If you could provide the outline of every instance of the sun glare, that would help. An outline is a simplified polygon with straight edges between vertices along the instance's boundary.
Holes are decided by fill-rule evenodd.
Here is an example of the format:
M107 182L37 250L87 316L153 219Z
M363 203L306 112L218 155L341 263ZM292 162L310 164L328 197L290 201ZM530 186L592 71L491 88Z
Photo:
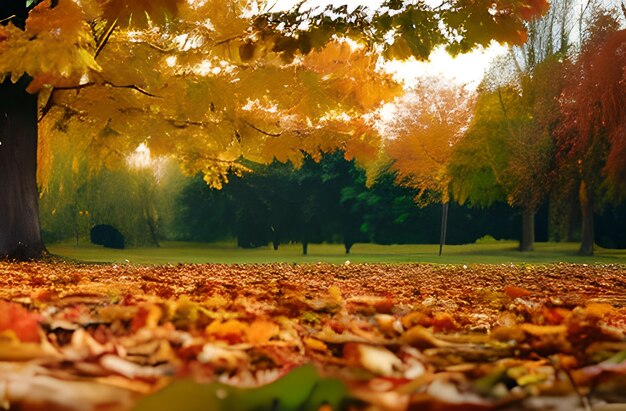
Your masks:
M149 147L145 143L141 143L135 150L132 154L128 156L127 161L128 165L132 168L139 169L146 169L152 165L152 161Z
M482 79L490 63L494 58L507 52L509 47L494 43L490 47L483 49L478 49L472 52L453 57L442 48L436 49L431 55L429 61L418 61L414 59L407 61L392 61L385 64L385 69L394 75L394 77L408 88L415 86L423 77L431 77L442 78L458 84L463 84L469 89L475 89Z

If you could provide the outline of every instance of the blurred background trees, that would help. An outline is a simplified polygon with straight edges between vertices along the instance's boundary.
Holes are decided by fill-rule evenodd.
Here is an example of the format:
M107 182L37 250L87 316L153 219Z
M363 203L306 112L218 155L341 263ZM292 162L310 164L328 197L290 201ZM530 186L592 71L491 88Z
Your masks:
M235 239L240 248L299 242L306 254L309 242L343 242L347 253L355 242L398 243L437 243L440 232L440 203L450 203L448 243L468 243L485 236L520 240L520 251L531 251L534 241L581 241L580 253L592 254L594 245L625 248L626 152L626 32L618 12L590 1L580 10L569 0L553 1L549 12L526 22L527 41L494 61L477 90L426 78L402 94L397 88L383 96L358 87L363 77L346 84L339 75L328 79L311 101L298 98L311 92L297 92L302 85L270 70L264 82L293 88L285 107L296 101L310 109L322 100L344 86L352 90L350 106L365 105L369 114L347 121L345 130L338 118L317 116L323 127L310 132L315 146L301 152L290 135L305 129L306 117L289 132L280 134L269 120L280 115L268 114L261 93L245 106L241 127L259 139L277 141L270 152L257 152L254 144L246 145L245 161L240 149L227 153L234 168L219 168L219 180L228 181L220 190L206 186L212 170L186 167L183 174L167 154L175 140L152 133L156 157L140 145L135 153L109 163L104 151L95 151L95 158L81 160L89 140L79 144L56 138L51 164L40 164L47 172L49 182L41 196L42 224L46 240L87 241L89 228L97 223L117 226L131 246L156 245L162 240L219 241ZM306 66L317 76L336 60L371 68L372 60L332 42L325 54L309 54ZM209 145L211 137L203 134L184 149L185 164L194 163L195 145ZM59 107L49 119L57 132L62 131L68 121ZM204 132L191 122L169 124L177 133ZM118 133L108 122L96 138L117 142ZM392 117L385 118L373 108L383 100L395 106ZM379 159L365 169L353 159L355 152ZM199 82L191 87L194 101L200 101L209 90ZM380 145L358 135L381 134ZM256 79L243 73L240 82L251 85ZM344 144L341 135L349 129L350 137ZM150 98L139 92L138 99Z

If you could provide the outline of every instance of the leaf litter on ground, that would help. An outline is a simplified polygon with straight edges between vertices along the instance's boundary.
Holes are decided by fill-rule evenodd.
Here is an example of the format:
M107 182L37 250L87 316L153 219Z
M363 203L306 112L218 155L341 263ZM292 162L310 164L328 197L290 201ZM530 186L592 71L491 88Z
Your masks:
M620 265L482 265L466 266L353 264L347 265L184 265L153 267L126 265L90 265L0 262L0 407L11 410L318 410L577 410L626 409L626 268Z

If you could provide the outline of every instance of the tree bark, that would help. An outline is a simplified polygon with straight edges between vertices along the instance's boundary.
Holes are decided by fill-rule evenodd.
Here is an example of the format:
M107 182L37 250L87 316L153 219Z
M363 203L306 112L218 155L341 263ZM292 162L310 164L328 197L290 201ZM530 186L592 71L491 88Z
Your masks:
M351 254L350 253L351 248L354 243L346 241L344 241L344 247L346 256L347 255Z
M532 251L533 249L535 234L534 226L535 224L535 211L530 209L522 209L522 229L519 250L523 252Z
M279 239L278 233L274 226L270 226L271 237L272 247L273 245L273 250L276 251L279 249L280 240Z
M442 254L446 239L447 231L448 214L449 202L447 201L442 204L442 209L441 226L440 235L439 252L439 256L443 255Z
M14 85L8 78L0 86L0 257L23 260L41 257L45 249L41 240L38 205L38 193L36 177L37 167L37 96L27 93L25 89L30 79L25 76Z
M593 207L593 203L586 184L583 179L580 184L579 193L579 197L581 209L582 222L581 239L581 246L580 244L579 254L584 255L593 255L594 251L594 230Z

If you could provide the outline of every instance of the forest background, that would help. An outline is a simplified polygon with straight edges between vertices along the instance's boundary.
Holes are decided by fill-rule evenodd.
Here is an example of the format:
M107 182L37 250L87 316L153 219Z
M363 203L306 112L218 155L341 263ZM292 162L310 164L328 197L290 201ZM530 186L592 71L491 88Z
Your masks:
M377 161L363 166L342 150L305 156L297 165L286 159L265 164L241 160L244 170L226 171L227 184L211 187L203 174L184 174L173 159L152 156L144 142L131 154L107 153L122 159L114 162L93 159L70 140L55 139L53 160L47 163L47 180L41 194L41 221L44 240L48 243L71 240L78 245L89 241L90 227L108 223L121 231L128 246L158 246L161 240L212 242L234 239L239 247L250 248L296 242L303 244L325 242L344 244L347 252L356 241L382 244L435 243L440 240L442 206L450 203L446 240L450 244L465 244L481 239L519 239L521 250L531 250L533 241L581 242L581 254L592 254L594 243L606 248L626 248L626 207L624 192L624 81L619 62L623 60L623 14L614 6L592 1L580 4L571 0L555 0L547 14L528 23L528 41L494 60L477 89L430 77L406 87L405 94L379 109L372 119L384 139ZM63 117L44 124L44 131L53 135L64 133ZM92 168L99 161L106 166Z
M618 9L599 2L580 3L564 0L554 2L545 16L528 21L524 37L526 41L495 62L476 91L428 78L401 92L392 87L383 91L384 75L376 74L366 94L352 93L363 113L360 117L334 112L334 126L327 133L342 135L341 128L376 130L381 136L380 147L360 143L355 132L334 152L327 147L310 150L277 143L278 153L259 153L264 164L244 160L228 147L224 153L229 158L206 167L191 166L195 142L184 147L185 176L165 157L151 158L147 140L137 146L137 139L129 139L129 152L102 143L121 135L109 118L99 134L75 144L85 131L71 102L74 95L89 100L98 99L76 86L55 88L54 108L43 107L38 127L46 142L40 146L41 219L44 237L48 242L71 239L78 243L87 240L91 226L110 223L122 231L129 245L158 245L160 239L213 241L236 237L239 247L252 247L289 242L313 242L344 242L347 251L355 241L384 243L435 243L439 235L439 204L452 204L449 243L466 243L482 237L519 238L521 251L530 251L534 240L581 241L581 254L592 254L594 241L605 247L623 247L624 201L624 127L623 18ZM260 120L274 109L249 98L241 110L250 112ZM360 51L344 44L331 51L344 65ZM245 118L241 123L266 140L284 135L262 129ZM375 109L379 101L389 101L394 94L392 121L380 122L388 105ZM119 87L105 80L103 88L130 88L147 98L159 97L136 85ZM390 58L423 57L418 49L404 53L398 45ZM164 119L179 131L200 124ZM372 75L371 59L366 68L357 66L354 75ZM374 150L379 158L374 162L356 162L353 158L370 156ZM248 43L238 45L238 58L246 61ZM209 188L192 175L199 168ZM138 107L116 108L123 117ZM153 136L149 145L156 146L167 138ZM164 59L169 67L176 65L176 55ZM313 60L309 64L321 64L332 55ZM241 145L240 129L235 128L235 136ZM97 140L98 150L88 148ZM192 106L201 100L189 100Z

